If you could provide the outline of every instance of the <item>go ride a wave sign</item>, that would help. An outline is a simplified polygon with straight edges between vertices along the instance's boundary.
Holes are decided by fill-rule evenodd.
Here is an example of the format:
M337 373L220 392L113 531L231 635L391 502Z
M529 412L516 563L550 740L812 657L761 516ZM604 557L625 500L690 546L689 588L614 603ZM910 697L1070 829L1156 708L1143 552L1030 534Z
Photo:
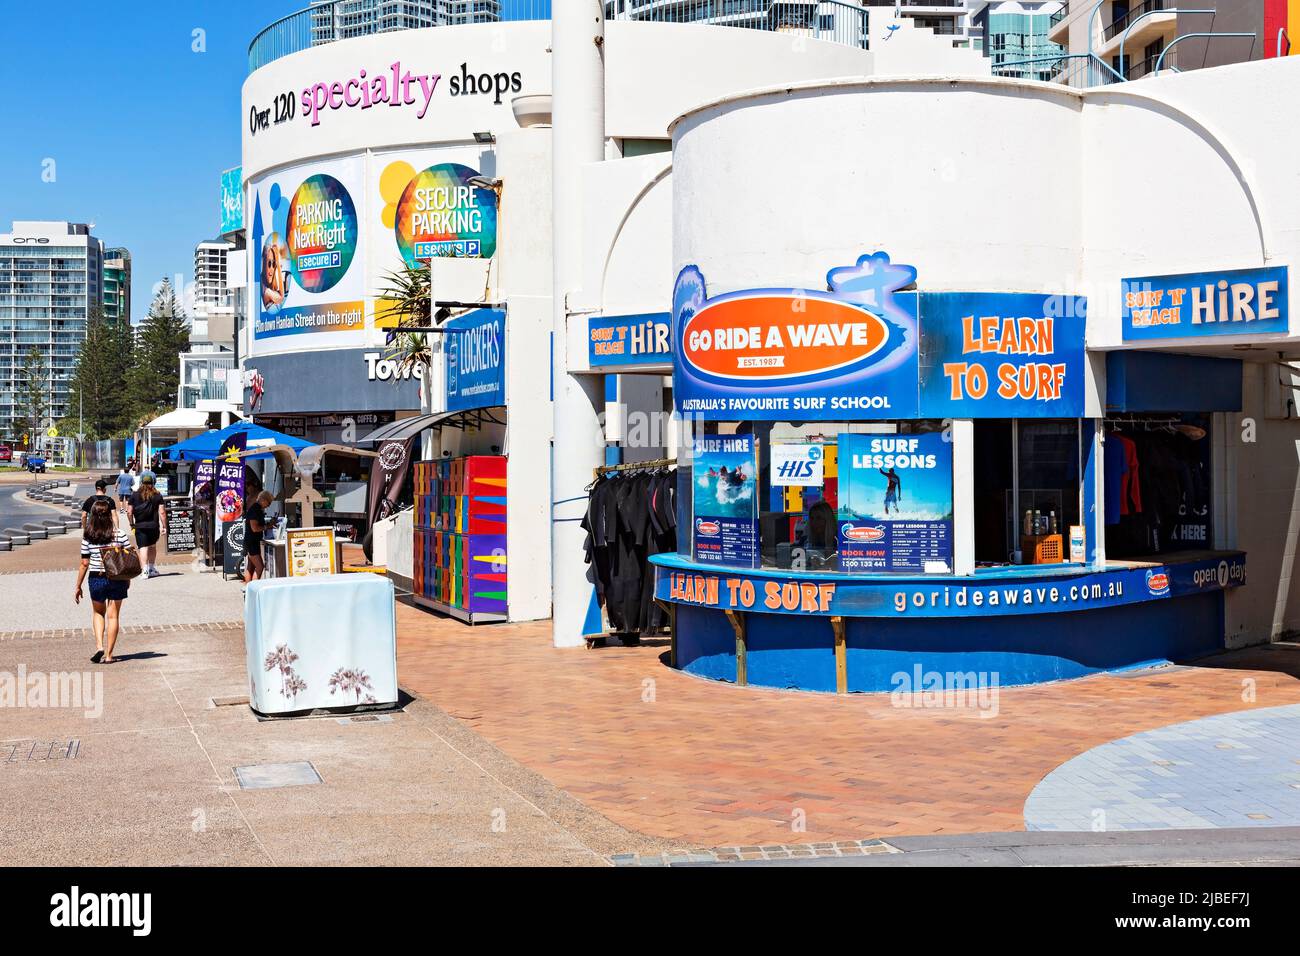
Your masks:
M831 270L827 278L831 293L800 289L753 289L709 298L701 270L689 265L679 275L674 292L674 397L678 413L704 417L780 420L916 417L917 411L917 325L914 296L892 294L915 281L915 269L892 265L884 252L861 257L854 266Z
M677 413L715 420L877 420L923 418L1079 417L1084 405L1086 299L1077 296L989 292L916 293L916 269L891 262L888 253L876 252L826 274L827 291L759 287L709 297L701 270L689 265L678 276L673 299L674 402Z

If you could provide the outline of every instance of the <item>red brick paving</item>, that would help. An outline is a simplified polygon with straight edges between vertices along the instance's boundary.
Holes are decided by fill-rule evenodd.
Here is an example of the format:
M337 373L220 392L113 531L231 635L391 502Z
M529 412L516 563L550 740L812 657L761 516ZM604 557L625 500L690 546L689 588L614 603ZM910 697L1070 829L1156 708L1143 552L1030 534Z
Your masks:
M1001 689L997 716L982 719L969 711L892 708L888 695L833 695L745 688L695 678L665 666L667 641L644 647L558 650L551 647L549 622L471 627L401 605L398 610L399 679L403 687L435 703L510 755L624 827L691 846L753 845L1023 829L1022 807L1031 789L1048 771L1095 745L1144 730L1222 712L1300 702L1300 647L1275 646L1240 652L1208 666L1125 677L1103 676L1037 687ZM1243 701L1243 679L1254 680L1254 702ZM807 832L791 828L802 813Z

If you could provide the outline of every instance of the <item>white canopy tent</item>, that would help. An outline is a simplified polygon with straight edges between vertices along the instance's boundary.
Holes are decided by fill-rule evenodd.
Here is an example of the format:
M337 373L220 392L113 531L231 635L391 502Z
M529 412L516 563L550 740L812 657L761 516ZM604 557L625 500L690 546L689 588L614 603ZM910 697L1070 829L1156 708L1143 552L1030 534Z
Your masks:
M143 427L143 440L135 455L143 467L147 467L152 457L154 448L172 444L208 430L208 413L192 409L175 409L154 419ZM155 441L156 435L167 439L163 441Z

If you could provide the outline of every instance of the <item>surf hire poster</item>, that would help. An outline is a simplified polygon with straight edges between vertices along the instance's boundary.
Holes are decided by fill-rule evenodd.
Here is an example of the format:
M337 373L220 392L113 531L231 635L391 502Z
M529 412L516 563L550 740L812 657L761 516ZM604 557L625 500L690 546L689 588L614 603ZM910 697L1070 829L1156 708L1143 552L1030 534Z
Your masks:
M757 481L757 446L753 434L703 436L696 439L692 473L694 511L692 531L693 554L696 561L740 568L755 568L759 566L759 527Z

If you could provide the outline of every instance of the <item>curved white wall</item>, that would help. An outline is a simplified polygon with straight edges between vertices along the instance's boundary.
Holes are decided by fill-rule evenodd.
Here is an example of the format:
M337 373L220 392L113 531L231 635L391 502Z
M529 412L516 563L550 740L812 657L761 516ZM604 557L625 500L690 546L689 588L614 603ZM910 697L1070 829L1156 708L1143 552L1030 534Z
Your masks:
M845 82L757 93L704 107L682 117L674 128L674 268L697 263L715 292L765 285L820 285L827 268L877 248L918 267L921 288L1067 292L1089 296L1088 346L1118 348L1121 278L1293 263L1300 248L1300 127L1281 116L1278 104L1300 100L1300 62L1282 58L1084 91L1000 79L922 78ZM1250 337L1294 347L1300 332L1300 309L1292 308L1291 334ZM1165 347L1205 347L1204 340L1170 341Z
M1079 176L1079 100L1068 93L995 81L932 79L871 81L759 95L698 110L676 125L674 140L674 260L677 268L692 262L701 267L713 293L757 286L823 287L826 270L878 249L917 267L924 288L1066 291L1077 276L1081 215L1078 197L1060 185Z

